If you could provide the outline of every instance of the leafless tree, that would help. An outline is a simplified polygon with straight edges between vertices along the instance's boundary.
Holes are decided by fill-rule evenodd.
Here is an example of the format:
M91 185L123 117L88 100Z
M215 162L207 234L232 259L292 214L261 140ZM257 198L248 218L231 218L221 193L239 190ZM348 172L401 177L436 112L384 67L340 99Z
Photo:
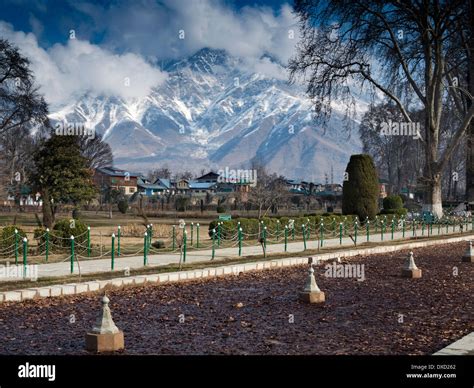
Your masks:
M298 46L296 55L289 63L292 81L301 76L307 76L307 92L314 102L317 117L324 121L331 115L331 102L337 99L346 103L349 109L348 114L354 114L355 92L366 86L374 98L376 92L383 94L396 105L406 122L413 123L410 107L420 105L424 112L424 127L423 148L425 163L422 181L425 191L423 208L438 216L442 216L441 186L442 174L466 132L474 115L472 97L464 93L455 78L461 62L466 55L465 50L459 50L464 34L467 42L472 42L469 29L462 28L465 21L466 2L462 0L438 1L409 1L391 0L383 2L366 0L351 0L343 1L295 0L295 11L299 18L302 38ZM441 124L447 98L459 99L462 93L468 107L461 115L460 124L443 149L441 146Z
M105 142L100 134L96 134L95 136L90 138L85 136L78 136L79 146L80 144L81 153L89 162L90 168L94 169L104 167L113 166L113 156L111 148L109 144Z

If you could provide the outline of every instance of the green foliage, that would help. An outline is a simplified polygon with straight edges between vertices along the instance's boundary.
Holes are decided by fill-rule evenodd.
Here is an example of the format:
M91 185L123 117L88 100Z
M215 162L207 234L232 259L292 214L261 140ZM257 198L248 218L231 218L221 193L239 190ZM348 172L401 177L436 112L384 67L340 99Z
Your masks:
M96 190L92 182L92 173L88 167L88 162L81 154L78 142L75 136L58 136L53 133L51 137L49 137L33 156L35 169L30 178L34 186L41 192L46 188L48 189L50 198L54 199L54 203L72 203L77 204L93 199L96 193Z
M117 205L119 210L122 214L126 214L127 211L129 206L128 203L129 202L125 199L123 199L119 201Z
M80 244L85 246L87 241L87 225L79 220L74 220L64 219L59 221L55 224L53 229L50 234L50 242L58 246L66 247L70 247L71 243L69 238L73 235L75 238L75 243Z
M402 198L398 195L390 195L383 199L383 209L386 210L392 210L399 209L403 207L403 203Z
M343 195L342 208L343 214L356 214L362 221L367 217L372 220L379 211L378 206L379 186L377 173L372 158L368 155L363 154L359 155L352 155L346 169L348 176L348 180L344 181L343 188Z
M217 206L216 210L218 214L219 213L225 213L226 209L222 206Z
M1 229L0 236L0 250L1 248L0 254L8 254L9 257L13 255L9 253L15 250L13 246L15 242L15 228L18 232L18 242L19 252L23 253L23 238L26 237L26 233L20 228L16 226L7 226Z
M318 230L322 221L326 232L339 228L339 223L344 223L348 226L352 226L357 217L352 215L343 216L339 215L332 216L308 216L292 218L290 217L271 218L267 217L262 218L263 224L271 234L275 234L278 229L283 237L285 225L289 224L290 219L294 219L294 226L297 233L301 232L303 223L313 231ZM209 236L212 237L212 231L215 227L217 233L218 228L217 223L221 222L221 239L229 239L237 234L237 230L238 222L240 222L240 226L245 234L256 235L259 231L259 220L255 218L240 218L227 221L212 220L209 226ZM277 221L280 221L278 228Z
M165 248L165 244L163 240L157 240L152 243L152 247L157 249L161 249Z
M80 218L81 217L81 213L79 209L78 208L74 208L72 212L72 215L73 219L77 219L76 220Z
M390 214L395 215L398 217L404 217L407 215L408 209L404 208L401 208L397 209L382 209L381 214L386 214L384 215Z

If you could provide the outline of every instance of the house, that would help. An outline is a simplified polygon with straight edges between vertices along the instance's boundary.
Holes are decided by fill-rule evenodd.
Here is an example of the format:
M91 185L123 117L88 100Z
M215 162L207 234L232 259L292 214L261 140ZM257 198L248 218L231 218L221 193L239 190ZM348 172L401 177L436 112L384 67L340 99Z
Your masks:
M138 189L138 180L141 176L141 174L120 169L112 167L105 167L103 168L97 168L94 172L93 180L95 185L100 189L109 188L119 190L126 196L130 196L136 193Z
M200 177L196 178L196 181L202 183L216 183L219 181L220 175L212 171L208 172L210 173L205 174Z

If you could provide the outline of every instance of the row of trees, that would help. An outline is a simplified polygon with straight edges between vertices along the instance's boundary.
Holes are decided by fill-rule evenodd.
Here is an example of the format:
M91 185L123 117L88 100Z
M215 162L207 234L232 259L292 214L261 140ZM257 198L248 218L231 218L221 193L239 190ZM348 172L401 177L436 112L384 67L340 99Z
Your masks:
M333 100L344 101L348 107L347 116L355 116L355 101L361 90L365 91L374 103L381 94L385 100L381 109L388 116L393 105L406 123L422 122L423 136L418 145L399 144L409 151L418 148L424 159L407 162L399 154L403 170L410 170L413 161L421 172L418 184L423 186L425 194L423 210L431 211L438 216L442 216L442 178L448 169L454 155L466 138L466 190L469 200L474 200L474 103L474 0L385 1L357 0L296 0L294 7L299 20L302 38L297 48L297 54L290 61L291 81L305 76L308 95L313 99L317 119L323 122L331 117ZM447 122L452 123L452 130L444 130ZM391 160L389 168L397 170Z

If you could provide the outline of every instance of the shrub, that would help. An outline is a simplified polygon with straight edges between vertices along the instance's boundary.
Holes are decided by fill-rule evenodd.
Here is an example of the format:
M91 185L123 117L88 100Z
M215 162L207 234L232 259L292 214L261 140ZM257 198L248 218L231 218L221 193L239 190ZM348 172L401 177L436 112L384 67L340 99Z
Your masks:
M225 213L226 209L225 208L221 206L217 206L216 210L218 214L219 213Z
M407 215L408 209L404 208L401 208L397 209L382 209L381 214L388 215L390 214L395 215L399 218L403 216L404 217Z
M360 155L352 155L346 169L348 175L348 179L344 181L343 188L343 195L342 208L343 214L354 214L358 216L361 221L367 217L372 220L378 212L378 208L379 186L377 173L372 158L368 155L362 154Z
M164 241L160 240L157 240L153 242L152 245L153 248L160 249L165 248L165 244Z
M16 226L6 226L1 230L0 239L0 250L1 248L0 254L3 255L12 256L12 252L14 251L15 237L15 228L18 232L18 242L19 252L23 253L23 243L22 241L25 236L26 238L26 233L20 228Z
M68 247L71 245L70 238L72 234L75 238L75 244L85 245L87 238L87 226L83 222L79 220L74 220L64 219L59 221L54 225L53 229L50 233L50 242L57 246L64 247Z
M263 217L262 220L267 229L270 233L275 234L277 230L277 221L280 221L279 231L280 231L282 237L283 235L285 226L289 224L290 219L294 220L294 227L298 234L301 230L304 223L307 227L308 223L311 230L319 229L321 222L324 224L325 229L331 231L338 228L339 223L342 222L352 226L357 216L352 215L342 216L333 215L328 217L322 216L288 217L274 218ZM212 230L214 229L218 230L217 222L221 222L221 239L229 239L237 234L237 226L239 221L244 234L251 235L252 239L256 238L259 231L259 220L255 218L240 218L237 220L222 221L214 220L209 223L209 236L212 237Z
M128 203L129 202L125 199L123 199L119 201L117 205L119 210L122 214L126 214L127 211L129 206Z
M392 210L399 209L403 207L403 203L402 198L398 195L389 195L383 199L383 209L386 210Z
M81 213L79 209L78 208L74 208L72 211L72 218L76 220L80 218L81 217Z

